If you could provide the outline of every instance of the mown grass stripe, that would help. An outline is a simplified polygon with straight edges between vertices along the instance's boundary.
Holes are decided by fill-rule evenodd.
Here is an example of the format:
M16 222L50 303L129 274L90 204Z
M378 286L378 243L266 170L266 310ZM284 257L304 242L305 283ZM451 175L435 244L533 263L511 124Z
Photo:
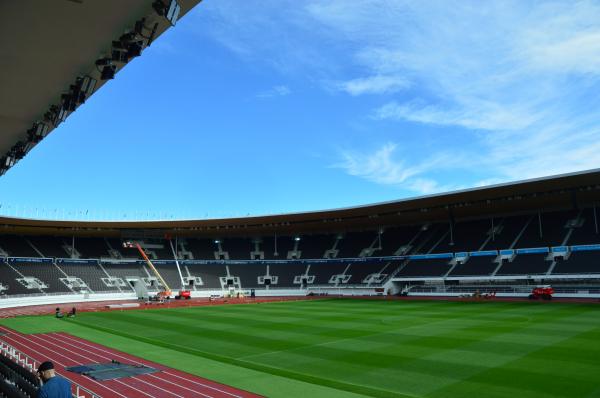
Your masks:
M78 321L74 321L78 325L127 338L142 341L148 344L202 357L221 362L267 373L299 380L310 383L352 392L368 395L375 397L383 397L412 398L414 396L392 391L328 379L291 371L276 367L269 366L242 360L203 351L197 349L156 340L145 337L141 337L120 331L96 325L92 325Z

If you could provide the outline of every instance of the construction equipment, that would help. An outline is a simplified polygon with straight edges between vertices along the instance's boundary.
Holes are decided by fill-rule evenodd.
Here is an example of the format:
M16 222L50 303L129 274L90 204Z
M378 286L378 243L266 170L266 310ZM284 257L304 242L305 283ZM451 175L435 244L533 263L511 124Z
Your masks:
M172 293L170 288L164 279L160 274L151 261L148 257L144 250L138 242L127 241L123 243L123 247L128 248L137 248L142 257L153 272L162 285L162 290L159 291L156 296L155 299L159 301L166 300L170 299Z
M547 285L545 286L539 286L533 289L530 295L529 294L529 299L535 300L539 299L546 300L551 300L554 293L554 289L551 286Z
M163 290L159 291L156 297L156 299L160 301L166 299L170 299L172 295L172 290L150 260L144 250L138 242L126 241L122 245L128 248L137 248L142 257L153 272L162 285ZM177 258L175 255L175 260L181 283L181 288L178 293L178 294L173 297L178 300L181 299L191 299L191 292L185 289L185 286ZM168 240L174 253L174 249L170 239Z

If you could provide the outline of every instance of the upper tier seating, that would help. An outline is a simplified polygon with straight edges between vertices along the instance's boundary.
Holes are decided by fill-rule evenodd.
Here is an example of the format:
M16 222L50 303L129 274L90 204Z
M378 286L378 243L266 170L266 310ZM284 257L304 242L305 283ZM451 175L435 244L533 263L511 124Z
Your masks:
M406 227L390 228L383 231L381 235L381 250L376 251L373 255L376 256L390 256L395 255L398 250L403 246L408 245L414 237L418 234L420 227L416 226L408 226Z
M27 242L24 237L12 235L0 235L0 247L7 251L10 256L15 257L41 257Z
M446 274L450 269L449 259L421 259L417 260L411 260L397 273L396 277L440 277Z
M191 251L195 259L210 259L214 261L215 257L214 252L218 251L218 247L214 240L206 239L186 238L186 246L189 251Z
M549 269L551 262L546 260L547 254L519 254L510 262L504 260L496 275L528 275L545 274Z
M264 237L260 247L264 254L264 258L267 259L283 260L287 259L288 252L293 250L294 246L294 242L293 237L289 236L284 236L280 237L278 236L276 240L274 237Z
M472 256L463 264L457 264L452 270L448 276L452 277L455 276L476 276L489 275L498 267L498 263L494 262L496 256Z
M596 215L594 215L594 208L589 208L587 209L583 209L581 213L580 218L583 222L580 227L574 228L569 240L567 244L571 245L600 244L600 209L596 209ZM599 226L595 224L599 222Z
M75 238L75 248L80 254L81 258L87 258L98 259L102 258L109 257L108 247L104 239L100 238Z
M559 261L553 270L552 274L578 274L576 273L587 274L600 273L600 251L578 251L572 253L566 261Z
M299 249L301 252L301 259L317 259L324 258L325 252L333 247L336 240L336 235L303 235L299 244Z
M359 257L363 249L369 248L377 237L377 233L373 231L369 231L367 232L357 232L347 233L339 242L337 248L339 251L337 258L352 258ZM376 247L379 244L375 244Z

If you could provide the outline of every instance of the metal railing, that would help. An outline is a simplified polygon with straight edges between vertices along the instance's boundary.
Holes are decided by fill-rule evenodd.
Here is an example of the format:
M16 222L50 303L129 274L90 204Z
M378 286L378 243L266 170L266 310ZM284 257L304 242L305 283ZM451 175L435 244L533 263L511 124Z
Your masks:
M9 344L4 341L0 340L0 355L3 355L10 359L14 362L33 373L35 373L38 366L38 361L21 352ZM71 385L71 390L73 398L102 398L101 396L80 385L67 377L63 374L60 374L60 376L70 381Z

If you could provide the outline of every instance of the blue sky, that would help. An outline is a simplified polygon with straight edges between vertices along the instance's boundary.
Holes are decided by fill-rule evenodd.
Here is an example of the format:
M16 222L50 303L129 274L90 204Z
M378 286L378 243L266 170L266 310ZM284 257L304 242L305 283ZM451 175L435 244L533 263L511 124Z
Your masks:
M600 167L600 4L596 2L465 1L457 5L446 1L340 0L263 0L259 1L205 0L135 59L0 180L0 213L25 217L103 219L211 218L302 211L359 205Z

